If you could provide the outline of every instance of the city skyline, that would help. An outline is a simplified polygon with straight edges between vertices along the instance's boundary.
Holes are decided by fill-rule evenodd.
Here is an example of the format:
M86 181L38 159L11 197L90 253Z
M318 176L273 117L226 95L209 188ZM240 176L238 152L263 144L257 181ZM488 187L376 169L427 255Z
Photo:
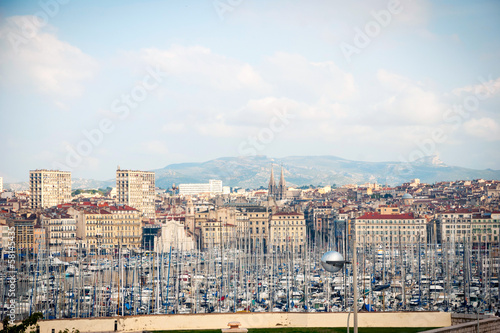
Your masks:
M494 1L467 2L361 1L354 4L322 2L204 1L185 3L164 3L151 1L69 2L52 0L44 2L5 2L0 5L1 116L2 132L0 175L5 183L25 181L30 169L57 169L71 172L74 178L110 179L118 164L134 170L154 170L175 163L208 161L222 156L251 156L332 155L351 160L400 162L436 154L447 164L476 169L500 169L498 146L500 138L500 62L499 21L500 5Z

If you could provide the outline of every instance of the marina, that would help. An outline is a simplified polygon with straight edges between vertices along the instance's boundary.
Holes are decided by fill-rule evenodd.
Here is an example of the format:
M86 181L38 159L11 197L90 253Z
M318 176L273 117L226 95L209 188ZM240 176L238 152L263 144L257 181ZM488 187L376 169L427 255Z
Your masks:
M498 245L489 243L479 247L457 242L444 246L419 242L412 246L397 244L388 247L357 245L357 286L353 284L352 263L345 265L344 269L334 274L326 272L320 264L321 254L332 249L339 251L348 262L352 257L352 249L344 236L326 242L320 238L308 243L303 252L295 251L296 247L290 246L290 251L273 251L263 247L252 247L246 239L227 237L220 246L207 250L178 251L172 246L167 251L155 252L134 251L125 249L106 255L99 253L86 254L81 251L69 251L74 255L63 257L57 254L38 251L39 255L19 253L16 262L16 318L21 319L35 312L41 312L46 319L85 318L155 314L232 313L237 312L349 312L356 300L359 311L389 312L394 311L437 311L463 313L493 314L499 310L499 264ZM0 292L3 301L2 318L10 311L6 303L13 273L2 266L1 276L3 281ZM353 300L354 288L357 288L359 299Z

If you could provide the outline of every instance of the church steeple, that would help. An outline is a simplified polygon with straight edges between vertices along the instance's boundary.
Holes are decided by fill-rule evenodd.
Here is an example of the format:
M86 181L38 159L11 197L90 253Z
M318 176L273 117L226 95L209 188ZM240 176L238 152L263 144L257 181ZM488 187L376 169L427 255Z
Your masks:
M274 179L274 174L273 167L271 164L271 174L269 183L268 188L268 195L271 196L276 196L277 194L277 190L276 183Z
M281 174L279 183L278 188L278 199L281 200L285 199L286 197L286 190L287 192L286 184L284 176L284 174L283 165L281 168Z

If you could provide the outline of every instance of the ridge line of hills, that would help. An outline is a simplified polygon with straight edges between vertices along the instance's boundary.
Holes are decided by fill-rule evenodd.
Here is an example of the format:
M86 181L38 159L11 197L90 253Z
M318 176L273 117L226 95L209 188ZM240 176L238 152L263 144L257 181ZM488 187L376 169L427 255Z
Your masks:
M315 186L374 183L392 185L401 184L417 177L424 183L433 183L441 181L469 180L482 178L491 180L500 178L500 170L479 170L445 165L436 155L424 157L412 163L392 162L375 162L353 161L334 156L325 155L321 156L293 156L277 158L259 155L244 157L222 157L203 162L177 163L155 170L157 187L166 189L171 187L173 183L206 183L210 179L221 179L224 186L247 188L267 188L272 164L275 170L275 175L279 175L280 164L284 167L285 180L288 186L316 185ZM103 181L89 179L73 178L72 190L115 187L115 179ZM28 182L4 184L4 189L25 190L29 188Z

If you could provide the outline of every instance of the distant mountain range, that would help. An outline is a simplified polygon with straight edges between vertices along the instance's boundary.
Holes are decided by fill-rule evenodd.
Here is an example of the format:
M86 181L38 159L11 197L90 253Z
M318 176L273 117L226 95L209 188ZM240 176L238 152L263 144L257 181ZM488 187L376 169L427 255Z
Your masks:
M250 157L223 157L200 163L189 163L171 164L161 169L153 170L156 175L156 185L161 188L170 188L172 184L189 183L205 183L212 179L219 179L223 181L223 185L246 188L267 188L269 180L271 167L273 164L275 173L275 180L279 180L281 164L283 166L285 179L288 186L317 185L333 185L373 183L395 185L407 182L414 178L418 178L425 183L432 183L440 181L466 180L473 179L500 179L500 170L478 170L445 165L436 155L423 158L412 163L392 162L374 162L352 161L333 156L294 156L279 158L272 158L264 156L252 156ZM101 181L85 179L73 179L72 189L105 188L109 186L115 186L115 180ZM23 183L5 184L4 188L12 188L17 190L28 189L28 182Z
M333 156L293 156L281 158L272 158L264 156L253 156L251 157L224 157L200 163L186 163L169 165L161 169L155 170L157 187L168 188L173 184L186 183L206 182L210 179L222 179L223 185L236 186L244 188L251 188L268 187L271 165L274 165L275 178L278 183L280 172L280 166L283 166L285 179L288 185L300 186L305 185L327 185L362 184L367 182L392 185L400 184L417 178L426 183L467 179L500 179L500 170L477 170L445 165L436 155L423 158L412 163L392 162L371 162L353 161Z

